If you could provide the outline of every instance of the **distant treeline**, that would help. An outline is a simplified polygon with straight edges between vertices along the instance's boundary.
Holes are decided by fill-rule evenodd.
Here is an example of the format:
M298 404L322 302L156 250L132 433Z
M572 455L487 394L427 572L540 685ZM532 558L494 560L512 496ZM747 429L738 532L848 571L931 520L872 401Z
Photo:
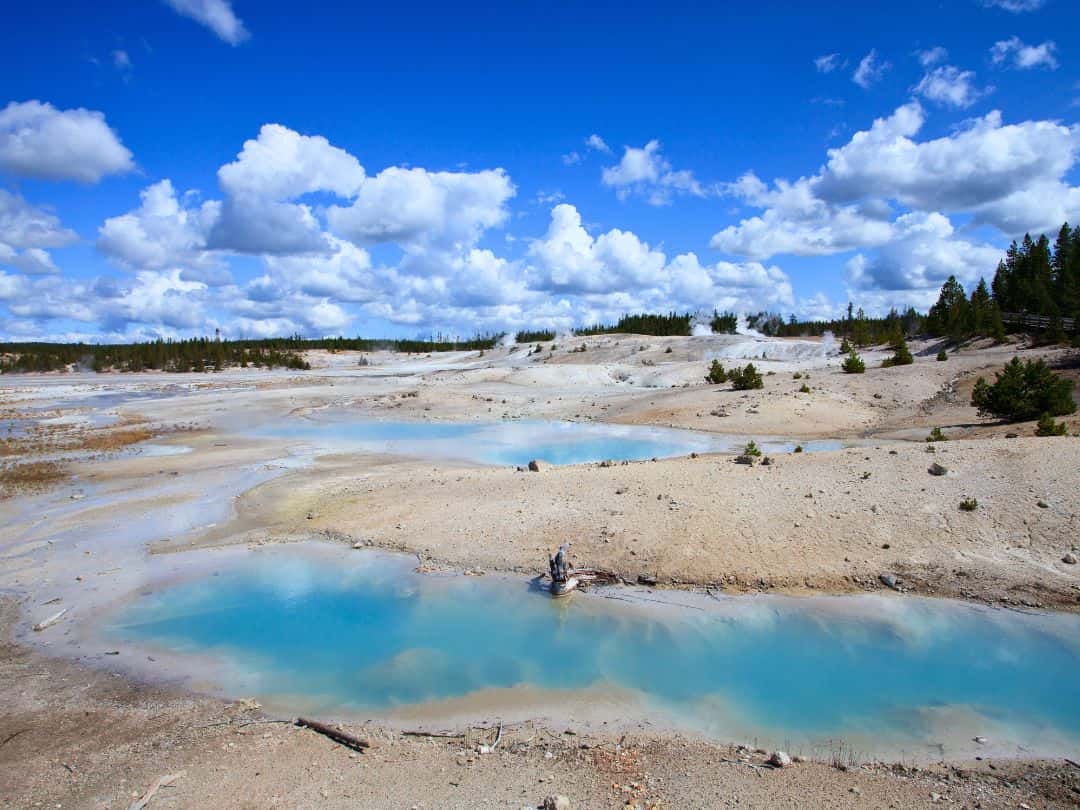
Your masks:
M416 353L487 349L493 348L500 336L479 336L469 340L385 340L354 338L305 339L301 337L233 341L201 338L104 345L81 344L19 343L0 344L0 373L56 371L73 366L100 372L107 371L136 372L146 370L174 372L202 372L220 370L227 367L280 367L303 370L311 368L298 352L315 349L331 351L370 351L385 350Z
M875 345L891 341L899 334L910 336L921 333L924 317L912 307L902 313L894 309L883 317L868 317L861 307L856 311L850 302L845 317L828 320L800 321L793 315L786 321L777 313L760 312L746 316L747 325L765 335L783 337L798 337L821 336L828 331L838 337L845 337L858 346Z
M517 332L515 336L516 343L524 344L551 341L555 339L556 335L555 331L551 330L526 330Z
M738 325L738 316L732 312L719 313L715 309L709 325L714 333L736 334Z
M575 330L575 334L583 336L618 333L626 333L659 336L687 336L691 334L693 315L671 312L667 314L651 314L647 313L623 315L615 325L596 324Z

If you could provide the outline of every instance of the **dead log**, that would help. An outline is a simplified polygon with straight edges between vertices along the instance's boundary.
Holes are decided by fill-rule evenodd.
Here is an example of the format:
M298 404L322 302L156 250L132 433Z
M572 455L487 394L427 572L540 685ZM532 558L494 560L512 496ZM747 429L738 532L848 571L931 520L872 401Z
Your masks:
M371 747L371 743L323 723L303 718L296 718L295 725L308 728L327 737L340 744L357 751L362 752Z

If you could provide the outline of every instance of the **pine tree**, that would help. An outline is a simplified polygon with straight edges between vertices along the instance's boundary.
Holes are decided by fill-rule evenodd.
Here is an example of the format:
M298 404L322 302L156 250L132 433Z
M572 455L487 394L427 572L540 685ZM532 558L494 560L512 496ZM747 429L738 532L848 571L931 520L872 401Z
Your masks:
M970 332L979 336L984 336L990 333L993 303L985 279L980 278L979 283L971 295L969 324Z
M970 325L969 305L963 287L954 276L950 276L942 287L938 301L931 309L927 318L927 331L936 336L946 336L956 342L970 335Z

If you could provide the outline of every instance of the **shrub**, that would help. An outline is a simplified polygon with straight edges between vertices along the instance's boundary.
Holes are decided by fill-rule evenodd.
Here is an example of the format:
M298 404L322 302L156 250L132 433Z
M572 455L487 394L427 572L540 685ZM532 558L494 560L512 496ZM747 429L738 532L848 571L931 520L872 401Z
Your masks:
M960 510L969 512L974 511L978 508L978 503L976 499L972 498L966 498L960 502L959 507Z
M760 457L762 454L760 449L753 440L747 442L744 448L743 455L750 457Z
M941 349L937 354L936 358L938 362L947 361L948 356L945 350Z
M893 348L894 354L890 357L885 359L882 364L883 367L888 367L913 364L914 359L902 335L893 342Z
M804 452L803 448L801 444L797 444L794 449L792 453L802 453Z
M725 383L728 379L729 375L720 362L714 359L708 373L705 378L706 382L712 384L717 385Z
M728 375L732 382L734 390L746 390L759 389L763 388L763 378L751 362L743 369L737 369Z
M996 377L995 382L989 385L982 376L977 380L972 393L971 404L977 408L980 414L994 416L1011 421L1023 421L1037 418L1041 415L1059 416L1074 413L1077 406L1073 398L1071 382L1052 372L1043 360L1021 362L1018 357L1014 357Z
M865 363L855 351L851 349L842 365L842 369L844 373L855 374L860 374L865 372Z
M801 393L810 393L811 391L810 387L804 383L800 388L799 391Z
M940 428L941 427L934 427L926 438L926 442L936 442L947 441L948 437L944 435Z
M793 379L796 380L802 379L803 376L801 372L795 372L793 375Z
M1062 436L1067 435L1067 425L1063 422L1055 422L1051 415L1047 413L1043 413L1038 420L1035 435L1041 437Z
M847 354L851 352L853 348L846 337L844 337L840 346L839 350L841 354Z

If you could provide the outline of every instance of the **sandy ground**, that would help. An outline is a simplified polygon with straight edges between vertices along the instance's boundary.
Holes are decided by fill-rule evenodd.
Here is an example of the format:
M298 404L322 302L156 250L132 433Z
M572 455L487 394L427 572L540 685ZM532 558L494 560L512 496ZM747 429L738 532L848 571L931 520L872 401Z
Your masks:
M4 465L46 459L60 470L39 483L0 481L0 583L5 641L0 653L0 802L5 806L124 807L162 774L187 773L157 794L151 806L535 807L549 793L564 793L579 807L850 806L914 806L942 797L966 806L1065 806L1080 799L1079 769L1058 762L949 763L916 771L867 763L844 771L827 762L807 762L779 771L750 768L765 757L666 732L641 731L614 756L617 739L536 724L510 729L496 754L480 755L464 739L414 738L374 726L362 730L377 746L357 756L310 732L279 724L241 724L236 706L114 676L105 662L65 660L60 625L30 642L25 629L63 604L75 622L100 602L137 589L148 570L187 548L322 538L421 554L426 564L461 569L537 573L552 548L570 538L575 563L613 569L628 581L732 591L839 592L882 588L881 574L895 575L902 590L1006 604L1080 610L1080 571L1061 560L1080 540L1080 440L1034 438L1032 424L1005 426L980 418L968 404L970 386L1016 354L1068 361L1068 354L1011 347L971 347L936 363L936 345L917 345L915 366L876 369L883 352L866 352L868 373L844 376L814 343L725 338L663 339L607 336L559 341L559 348L408 357L314 354L310 373L235 370L216 375L44 375L0 379L0 419L38 419L35 432L2 443ZM740 465L722 454L613 465L543 466L539 474L463 463L327 451L314 456L292 443L252 438L244 429L271 418L299 418L342 409L377 418L459 421L539 418L682 427L739 435L845 439L859 444L839 451L778 456L770 467ZM729 366L754 360L766 375L764 390L742 393L703 384L703 372L714 356ZM936 425L952 438L929 454L923 437ZM942 478L926 472L935 461L949 468ZM958 510L964 498L978 499L974 513ZM95 395L136 394L140 399L95 399Z

